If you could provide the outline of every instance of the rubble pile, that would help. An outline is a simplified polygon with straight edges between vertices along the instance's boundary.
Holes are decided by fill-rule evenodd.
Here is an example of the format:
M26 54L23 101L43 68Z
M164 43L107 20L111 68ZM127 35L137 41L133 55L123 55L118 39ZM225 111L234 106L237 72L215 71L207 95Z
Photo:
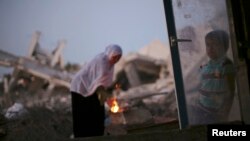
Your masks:
M74 73L81 67L75 64L70 64L64 65L62 54L62 50L65 45L65 41L60 41L54 51L48 52L41 47L39 42L40 32L36 32L33 37L29 49L28 56L17 56L0 50L0 65L14 68L11 73L6 75L1 78L0 85L0 114L0 137L9 140L27 141L40 140L69 139L72 134L72 125L71 98L69 92L70 81ZM123 56L115 67L114 81L118 89L114 88L113 95L117 100L119 106L123 105L128 107L123 109L120 113L111 113L108 108L105 122L106 126L105 135L116 135L127 134L129 129L146 126L149 126L160 123L166 123L177 119L177 105L175 97L175 89L172 68L169 57L169 51L160 41L156 41L144 48L137 53L132 53Z
M72 118L70 108L70 100L68 94L54 94L56 95L44 96L40 96L38 99L36 94L35 96L29 95L23 96L17 99L11 99L11 101L20 101L16 102L9 107L1 107L0 126L0 138L7 141L8 140L29 141L40 140L42 141L50 139L51 140L60 139L65 139L70 137L72 133ZM21 103L21 101L30 101L25 103Z

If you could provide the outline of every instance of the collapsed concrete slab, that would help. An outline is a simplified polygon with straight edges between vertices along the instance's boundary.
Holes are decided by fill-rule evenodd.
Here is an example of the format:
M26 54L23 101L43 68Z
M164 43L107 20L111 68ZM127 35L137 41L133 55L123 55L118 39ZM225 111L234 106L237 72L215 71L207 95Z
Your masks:
M30 44L29 51L27 56L17 56L2 50L0 50L0 64L1 66L13 68L13 71L10 77L5 76L3 79L4 87L4 94L13 91L18 91L21 89L34 93L37 90L41 89L45 89L51 91L56 87L60 87L66 89L70 88L69 87L72 74L66 71L63 67L64 66L62 58L62 50L65 45L65 41L58 41L58 45L54 51L49 52L40 47L39 40L41 32L35 32L33 36Z

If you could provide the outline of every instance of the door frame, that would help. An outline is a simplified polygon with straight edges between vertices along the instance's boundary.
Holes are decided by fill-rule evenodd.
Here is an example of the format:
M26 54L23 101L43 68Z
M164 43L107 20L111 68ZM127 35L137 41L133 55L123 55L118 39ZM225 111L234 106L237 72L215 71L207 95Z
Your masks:
M163 3L164 7L167 26L169 41L170 45L170 49L172 60L173 69L174 75L177 105L178 109L178 116L180 129L186 128L190 125L189 124L186 101L182 71L180 59L179 55L178 42L175 24L174 13L173 11L172 0L163 0ZM250 115L249 111L250 103L250 93L248 79L248 70L246 62L242 60L238 54L239 51L238 42L236 38L235 31L238 28L235 28L234 21L232 6L233 0L229 1L225 0L225 1L227 5L228 19L230 36L231 40L233 54L233 58L237 68L237 79L236 83L237 87L237 93L239 98L239 102L241 117L243 124L250 124ZM173 37L175 41L174 45L173 43Z
M174 74L175 88L176 97L177 101L178 113L179 125L180 129L182 129L188 127L188 118L186 102L185 92L184 88L182 72L180 58L179 59L179 54L178 43L176 43L171 45L170 45L170 49L172 60L173 70ZM169 41L170 44L171 42L171 37L172 37L176 38L177 36L176 32L174 16L173 13L172 0L163 0L163 1L165 12L167 26Z

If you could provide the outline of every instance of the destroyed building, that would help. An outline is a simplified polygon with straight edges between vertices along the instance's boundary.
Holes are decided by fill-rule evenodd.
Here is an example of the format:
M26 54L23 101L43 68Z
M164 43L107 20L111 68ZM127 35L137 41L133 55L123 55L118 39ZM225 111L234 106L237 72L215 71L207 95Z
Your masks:
M108 115L107 120L112 120L106 124L107 128L106 132L110 134L126 134L132 127L137 128L140 126L151 126L156 124L169 122L177 119L177 107L174 92L174 88L173 75L171 71L171 67L167 60L166 53L169 58L169 52L165 46L160 41L156 40L137 53L133 53L123 56L119 63L115 68L114 81L121 86L119 93L115 90L113 92L121 107L126 109L119 113L112 113L107 109L110 115ZM1 55L0 62L2 66L14 68L13 69L12 73L3 77L3 89L5 96L18 95L25 97L29 97L31 94L39 96L39 91L45 91L45 96L49 93L53 94L45 99L41 98L40 100L47 103L45 107L52 110L58 107L67 110L64 112L70 111L70 102L69 95L58 98L55 96L62 91L68 93L71 78L76 70L80 68L79 66L68 65L69 69L73 69L73 71L69 71L63 67L64 65L62 55L62 50L65 45L65 41L59 41L58 45L54 51L50 52L40 46L39 41L40 32L35 32L31 41L28 56L17 56L4 51L0 51ZM114 129L110 128L110 125L119 126L119 128ZM22 103L16 103L16 101L12 101L13 105L9 108ZM32 106L27 100L24 106ZM123 107L125 102L128 107ZM158 54L154 51L158 48ZM159 56L159 52L164 53Z
M173 75L171 71L171 64L168 63L169 52L166 46L164 46L158 39L135 53L130 53L122 57L118 63L115 68L115 72L114 81L120 86L118 92L114 90L114 95L120 107L122 112L114 113L110 113L111 122L115 122L112 124L120 124L125 126L128 131L131 126L134 128L137 126L152 126L156 124L169 122L177 120L177 104L176 104Z
M64 88L69 88L69 84L72 74L64 70L64 64L62 55L62 51L65 46L65 41L63 40L59 41L57 47L51 53L40 46L39 39L41 33L37 31L33 36L29 47L29 51L27 56L17 56L4 51L0 51L1 55L0 62L2 66L14 68L12 74L3 78L4 87L3 88L5 93L8 93L10 91L17 91L23 89L33 93L40 89L44 89L50 91L57 87Z

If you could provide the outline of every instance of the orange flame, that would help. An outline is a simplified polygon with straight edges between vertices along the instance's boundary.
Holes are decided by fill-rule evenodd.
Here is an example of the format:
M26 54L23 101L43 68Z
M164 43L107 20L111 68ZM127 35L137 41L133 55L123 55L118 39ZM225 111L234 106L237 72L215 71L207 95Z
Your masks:
M111 108L110 109L111 112L115 113L119 112L120 108L116 99L117 98L113 98L109 100L108 104Z
M110 110L112 113L116 113L120 111L121 109L118 104L118 102L116 98L117 93L119 93L121 85L117 83L116 82L115 86L114 86L116 91L115 96L112 97L114 98L109 99L108 102L107 102L110 108Z
M112 104L111 110L113 113L117 113L119 111L119 107L117 101L115 101L117 100L113 101L113 106Z

